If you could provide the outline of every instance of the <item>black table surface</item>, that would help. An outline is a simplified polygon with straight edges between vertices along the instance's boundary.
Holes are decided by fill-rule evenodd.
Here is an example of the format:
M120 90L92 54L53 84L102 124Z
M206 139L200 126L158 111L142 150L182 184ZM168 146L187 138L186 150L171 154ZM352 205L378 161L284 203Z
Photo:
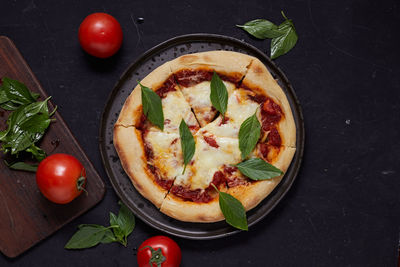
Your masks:
M183 252L182 266L397 266L400 213L400 141L400 59L399 46L400 6L397 0L369 1L299 1L180 1L99 1L1 0L0 35L6 35L13 40L47 92L52 96L66 122L106 183L107 189L104 201L16 259L0 256L0 266L136 266L136 249L147 237L162 234L139 220L126 248L118 244L100 245L94 248L81 251L69 251L62 248L81 223L108 224L109 211L118 212L117 199L100 159L98 135L101 115L109 93L124 70L146 50L172 37L190 33L213 33L226 35L241 39L264 51L269 51L269 42L254 39L235 26L256 18L265 18L277 23L282 22L281 9L294 21L299 37L296 47L286 55L274 60L292 82L303 109L306 131L306 145L303 163L298 177L290 191L268 216L248 231L226 238L210 241L197 241L175 238ZM107 12L116 17L123 28L124 38L122 49L112 58L98 61L82 52L77 39L77 30L84 17L93 12ZM144 18L143 24L136 21L140 17Z

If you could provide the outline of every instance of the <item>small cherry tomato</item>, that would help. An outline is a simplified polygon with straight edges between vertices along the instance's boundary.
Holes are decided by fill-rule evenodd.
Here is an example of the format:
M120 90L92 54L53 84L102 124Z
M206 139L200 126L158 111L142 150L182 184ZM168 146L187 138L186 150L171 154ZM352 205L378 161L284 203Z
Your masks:
M177 243L170 238L165 236L155 236L146 240L139 246L137 254L137 260L139 267L178 267L181 262L181 250Z
M120 48L122 43L123 35L121 27L118 21L112 16L108 14L104 13L93 13L86 17L80 25L78 35L80 44L83 49L88 53L93 56L101 58L106 58L111 56L115 54Z
M82 164L73 156L66 154L53 154L41 161L36 172L36 181L39 189L44 196L49 200L55 203L61 204L65 204L70 202L84 191L84 187L86 183L86 173Z

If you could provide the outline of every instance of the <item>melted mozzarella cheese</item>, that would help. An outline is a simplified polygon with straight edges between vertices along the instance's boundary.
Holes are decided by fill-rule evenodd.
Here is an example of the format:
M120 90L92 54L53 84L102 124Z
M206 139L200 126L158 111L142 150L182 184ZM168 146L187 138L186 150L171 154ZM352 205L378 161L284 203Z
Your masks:
M162 98L162 106L164 117L164 131L170 133L178 133L180 123L183 118L188 126L198 126L196 119L193 114L189 105L185 100L181 92L178 90L176 91L168 92L166 97ZM150 128L151 131L157 131L158 128L155 125Z
M217 111L212 109L212 104L210 98L211 87L210 89L211 81L204 81L193 86L187 87L182 87L181 90L185 98L193 109L199 121L202 126L206 125L216 115ZM228 95L232 93L235 88L235 85L229 82L222 81L227 89Z
M167 133L159 131L150 131L146 134L145 139L146 143L152 148L154 160L153 163L161 172L162 178L167 179L174 179L178 174L182 172L183 166L183 161L180 138L178 133Z
M259 104L247 98L245 89L238 89L233 91L228 100L228 103L226 115L225 116L229 119L223 124L221 123L222 119L221 116L201 129L201 132L207 131L217 136L234 138L238 138L240 127L244 120L253 115L256 111L259 106ZM260 112L257 112L257 117L260 118Z
M240 89L235 90L228 100L228 105L226 115L230 120L228 121L234 125L232 126L239 127L246 119L254 114L259 106L259 104L249 99L248 99L246 90Z
M241 156L238 143L238 139L223 137L217 137L213 136L212 138L215 139L219 147L217 148L210 146L204 139L204 135L200 133L195 135L196 145L196 150L193 159L193 164L188 167L184 175L180 175L179 174L174 184L190 186L191 190L204 189L208 187L212 181L215 173L224 165L235 164L241 162Z

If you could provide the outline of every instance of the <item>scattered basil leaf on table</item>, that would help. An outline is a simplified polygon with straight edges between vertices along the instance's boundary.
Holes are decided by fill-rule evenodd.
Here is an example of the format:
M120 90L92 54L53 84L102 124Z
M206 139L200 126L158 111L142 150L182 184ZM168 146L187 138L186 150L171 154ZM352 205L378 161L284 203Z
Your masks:
M107 230L108 232L110 229L106 227L99 225L80 225L78 230L71 238L65 246L66 249L78 249L89 248L95 246L100 243L103 239Z
M282 14L286 20L281 24L278 27L279 31L283 32L284 33L280 36L276 37L271 40L271 59L274 59L284 54L285 54L293 48L297 42L298 38L293 22L285 16L283 12L282 13Z
M210 99L215 109L219 111L223 118L224 120L226 110L227 110L228 97L228 93L225 85L221 79L217 74L214 70L214 72L211 81L211 86Z
M24 171L35 172L37 171L38 164L30 164L23 162L19 162L11 163L11 164L6 161L3 162L11 169Z
M72 236L65 246L66 249L78 249L89 248L95 246L100 243L104 243L105 244L113 242L118 242L125 246L127 245L127 238L132 232L135 226L135 218L132 212L121 202L119 202L120 208L118 215L113 214L115 213L110 212L110 226L106 227L101 225L93 224L82 224L78 226L79 230Z
M187 165L191 160L194 154L195 150L195 142L193 136L184 120L182 119L181 124L180 122L179 130L181 142L181 146L184 160L184 168L182 174L184 174Z
M263 19L259 19L253 20L248 22L243 25L236 25L244 30L253 36L260 39L264 39L271 38L271 59L275 59L280 56L285 54L293 48L297 42L298 36L295 29L294 24L292 20L287 18L282 10L281 12L282 16L286 19L278 26L271 22L267 20Z
M143 112L148 119L155 125L159 127L162 131L164 128L164 116L162 108L162 104L161 99L154 91L138 82L141 87L141 94L142 100Z
M260 136L261 130L261 126L257 118L256 113L253 114L253 115L249 117L241 124L239 132L239 148L241 152L241 154L242 160L246 158L253 150L257 143Z
M267 20L263 19L257 19L247 22L243 25L235 25L243 29L253 36L260 39L273 38L277 37L282 35L282 33L278 28L278 26L271 22Z
M235 165L243 175L253 180L265 180L282 175L284 173L279 169L277 168L265 161L259 158L252 158L250 159L242 162L236 165Z
M238 229L247 231L248 227L245 208L243 206L241 202L231 195L227 193L219 191L217 187L213 184L211 184L219 194L219 205L227 223L234 227Z

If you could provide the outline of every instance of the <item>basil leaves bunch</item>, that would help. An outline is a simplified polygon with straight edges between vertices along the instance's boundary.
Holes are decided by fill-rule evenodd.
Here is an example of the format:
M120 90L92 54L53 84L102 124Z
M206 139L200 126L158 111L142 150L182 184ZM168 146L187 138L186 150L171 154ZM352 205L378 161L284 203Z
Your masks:
M45 152L40 148L36 144L43 136L52 121L51 116L55 113L56 108L49 114L48 101L50 97L42 101L36 101L39 95L28 90L25 85L17 81L5 77L2 80L2 84L0 87L0 106L4 109L12 111L7 120L7 129L0 132L0 140L2 143L1 149L4 153L8 153L13 157L18 158L21 152L28 152L39 162L46 157ZM10 168L15 169L29 171L35 171L37 167L20 162L10 164L6 163Z
M236 25L243 29L253 36L259 39L264 39L271 38L271 58L274 59L289 52L297 43L298 37L292 20L287 18L282 10L281 12L282 16L286 19L279 26L267 20L263 19L259 19L253 20L248 22L243 25Z
M105 244L113 242L118 242L125 246L127 245L127 238L132 232L135 226L135 218L132 212L121 202L119 202L120 208L118 215L113 214L115 213L110 212L110 226L106 227L101 225L93 224L82 224L78 226L79 230L72 236L65 246L66 249L81 249L93 247L101 243Z

